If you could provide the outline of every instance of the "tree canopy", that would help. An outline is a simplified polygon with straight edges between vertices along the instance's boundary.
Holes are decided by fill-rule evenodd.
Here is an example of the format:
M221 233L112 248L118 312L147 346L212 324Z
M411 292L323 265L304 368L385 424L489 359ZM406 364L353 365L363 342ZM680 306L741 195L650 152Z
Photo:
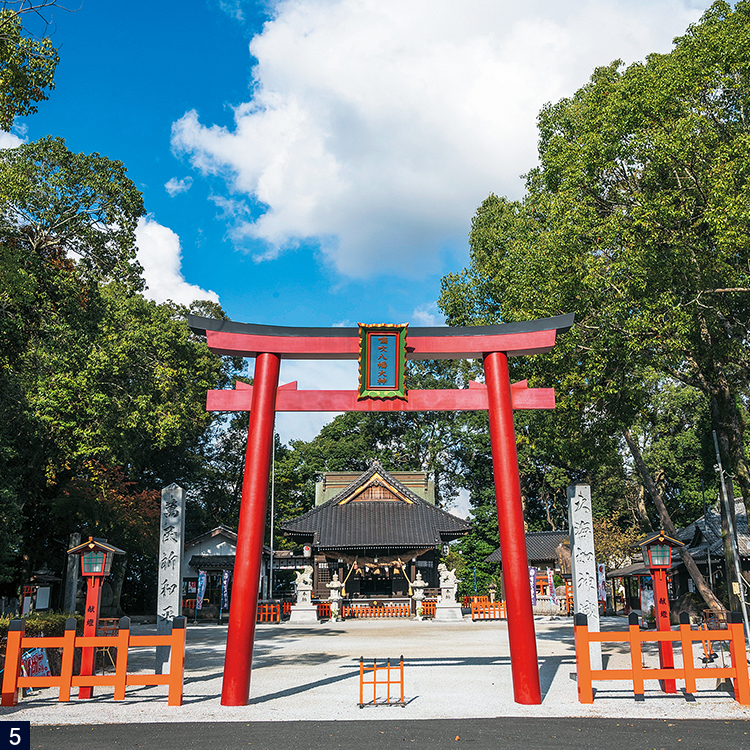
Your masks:
M13 2L3 2L0 11L0 130L9 131L17 117L32 114L37 111L37 103L48 98L48 92L54 88L54 73L59 59L58 54L49 37L38 38L24 31L23 20L25 14L41 16L44 9L56 3L43 0L37 4L22 0Z
M613 443L614 455L629 448L639 469L659 474L669 510L684 520L696 510L695 498L702 474L716 488L707 448L711 430L716 430L726 465L736 478L746 503L750 501L750 482L744 442L744 402L748 389L748 320L750 296L750 3L742 0L734 6L718 1L675 42L670 54L654 54L626 68L618 61L595 70L589 82L572 96L544 107L539 116L539 165L528 172L524 199L516 201L489 195L472 222L470 265L462 272L444 277L440 303L451 324L506 322L576 312L576 327L561 337L552 353L516 365L534 384L555 384L559 401L554 417L570 445ZM622 457L623 472L646 487L662 524L671 522L653 477L638 478ZM588 447L569 468L591 472L597 451ZM642 507L644 525L657 519L652 505Z
M156 597L156 561L160 488L175 481L189 488L204 466L214 416L204 411L206 389L226 386L240 363L215 357L186 324L187 306L154 303L142 297L144 282L136 256L135 225L144 212L143 200L122 163L99 154L72 153L61 138L49 137L0 152L0 580L11 594L37 570L45 568L62 574L68 537L74 531L107 538L128 552L127 582L123 594L125 603L142 610ZM0 11L0 127L9 128L16 116L31 114L50 88L57 56L48 39L33 38L20 24L23 13L41 12L55 3L6 3ZM221 307L206 301L193 303L191 311L223 318Z

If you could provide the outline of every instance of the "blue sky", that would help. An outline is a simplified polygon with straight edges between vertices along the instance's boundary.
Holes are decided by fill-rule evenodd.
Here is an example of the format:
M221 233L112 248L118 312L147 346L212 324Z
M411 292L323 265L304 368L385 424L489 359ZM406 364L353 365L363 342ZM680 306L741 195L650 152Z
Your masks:
M630 63L654 51L669 52L671 41L708 7L706 0L529 0L522 5L504 0L309 0L254 2L235 0L82 0L76 13L53 10L52 37L61 50L55 92L0 147L50 134L65 137L69 148L121 160L144 195L148 216L139 229L139 250L152 298L184 301L204 297L218 299L232 319L266 324L330 326L380 322L442 323L435 304L442 274L462 269L468 259L467 235L475 208L491 192L516 198L522 194L522 175L536 158L535 118L542 104L569 95L586 82L594 67L618 58ZM300 380L300 387L355 387L356 370L347 363L287 363L281 378ZM321 425L321 416L278 417L283 438L310 438Z

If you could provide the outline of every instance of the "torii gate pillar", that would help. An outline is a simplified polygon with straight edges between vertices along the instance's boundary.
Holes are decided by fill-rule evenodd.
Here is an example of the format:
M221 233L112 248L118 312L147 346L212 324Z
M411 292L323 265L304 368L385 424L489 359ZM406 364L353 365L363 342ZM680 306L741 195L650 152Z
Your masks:
M551 351L558 333L567 331L573 324L573 314L535 321L464 328L410 328L405 349L406 359L451 359L484 358L485 383L470 383L468 389L450 390L404 391L399 398L380 397L370 398L357 391L298 391L295 383L279 386L280 359L358 359L361 341L357 332L347 329L294 329L255 325L188 316L191 330L206 335L209 348L219 355L256 357L254 386L238 382L234 390L208 391L208 411L250 411L250 418L238 534L234 584L225 659L222 705L248 705L271 456L275 411L421 411L488 410L510 644L510 654L515 702L522 704L541 704L541 697L513 417L513 409L555 408L554 389L528 387L526 382L509 383L508 357Z
M506 600L509 642L515 703L524 704L541 704L541 696L525 534L507 355L501 351L484 356L485 381L488 389L490 431L495 489L502 557L503 592Z
M224 679L221 704L232 706L248 705L250 681L266 515L270 464L273 447L276 397L280 367L280 357L274 354L264 353L258 355L256 361L239 519L234 574L232 604L230 611L224 669Z

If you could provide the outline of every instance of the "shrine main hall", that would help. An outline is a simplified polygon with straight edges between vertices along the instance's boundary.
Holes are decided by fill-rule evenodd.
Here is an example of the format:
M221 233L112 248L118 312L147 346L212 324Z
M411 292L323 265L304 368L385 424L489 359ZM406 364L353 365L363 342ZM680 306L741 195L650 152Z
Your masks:
M436 506L433 485L422 472L388 472L376 461L365 473L351 472L326 473L316 485L316 506L299 517L278 526L283 533L302 547L307 547L313 567L313 594L322 599L329 598L327 584L336 572L345 586L345 596L354 599L390 599L410 596L410 584L419 572L427 585L426 594L437 593L438 581L437 563L447 543L468 534L471 524Z

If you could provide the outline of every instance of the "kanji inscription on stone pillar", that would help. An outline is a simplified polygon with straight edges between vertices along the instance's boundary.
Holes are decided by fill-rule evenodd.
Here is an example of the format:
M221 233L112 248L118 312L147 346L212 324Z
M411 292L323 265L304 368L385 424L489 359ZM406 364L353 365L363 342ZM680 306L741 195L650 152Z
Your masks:
M566 489L569 506L569 529L571 548L571 563L573 583L574 608L576 614L585 614L588 619L589 631L600 631L598 596L597 573L594 545L591 496L591 490L589 484L573 484ZM602 669L601 643L592 643L590 645L591 669Z
M181 614L183 537L184 531L184 504L183 489L174 483L161 491L161 511L159 533L159 558L157 604L157 635L168 635L171 631L172 620ZM169 646L157 647L156 662L156 673L161 674L169 656Z

